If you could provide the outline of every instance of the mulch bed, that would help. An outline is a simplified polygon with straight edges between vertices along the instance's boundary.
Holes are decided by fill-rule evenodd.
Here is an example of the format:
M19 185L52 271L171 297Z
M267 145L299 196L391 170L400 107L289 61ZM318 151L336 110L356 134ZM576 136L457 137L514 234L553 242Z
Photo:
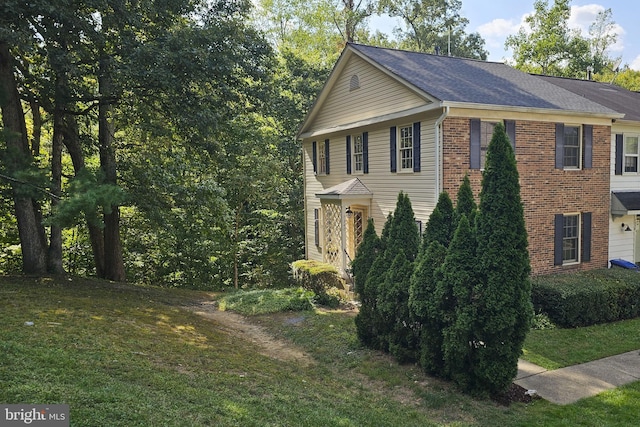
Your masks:
M537 396L528 394L526 389L514 383L512 383L508 390L503 393L503 394L493 397L493 400L502 405L508 406L512 403L522 402L523 403L529 403L536 399L540 398Z

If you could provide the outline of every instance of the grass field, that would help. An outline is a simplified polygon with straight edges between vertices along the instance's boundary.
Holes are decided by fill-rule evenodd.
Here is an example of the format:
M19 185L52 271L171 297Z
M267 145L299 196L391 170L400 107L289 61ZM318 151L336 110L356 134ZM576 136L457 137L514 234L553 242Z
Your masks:
M271 337L306 354L311 363L281 358L277 352L264 351L264 343L257 343L248 332L198 314L185 307L198 307L200 301L217 299L217 295L200 292L124 285L89 279L3 277L0 286L0 403L70 404L72 426L284 426L535 426L626 426L636 424L640 397L640 382L562 407L541 400L505 407L491 401L472 398L459 392L448 383L424 375L416 366L401 366L385 355L363 348L356 338L352 312L311 310L252 316L245 321ZM564 334L559 330L536 331L527 342L527 357L560 366L587 358L599 358L609 352L640 347L637 341L638 320L591 328L576 329ZM621 340L625 345L612 344Z

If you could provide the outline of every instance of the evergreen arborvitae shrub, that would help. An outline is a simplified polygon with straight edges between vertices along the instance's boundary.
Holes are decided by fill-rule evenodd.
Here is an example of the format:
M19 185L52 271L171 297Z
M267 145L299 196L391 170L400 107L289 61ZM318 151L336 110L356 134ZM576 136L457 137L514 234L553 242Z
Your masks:
M360 301L361 305L355 320L357 334L362 343L371 348L387 350L380 338L380 330L385 327L381 323L381 319L378 309L379 290L391 265L393 259L389 260L385 255L391 228L393 221L393 214L390 214L386 221L380 238L378 244L378 250L368 271L364 280ZM356 269L360 268L356 262Z
M466 215L472 229L474 228L476 213L477 215L477 206L474 198L473 193L468 175L465 176L457 194L457 199L455 211L456 223L457 224L462 216L462 215Z
M380 332L381 338L390 353L401 363L416 361L417 338L415 329L409 319L408 297L410 280L413 273L413 265L407 258L401 248L397 253L381 287L378 307L381 318L381 324L383 328Z
M531 286L529 281L530 265L524 216L520 193L519 179L514 154L502 124L497 124L488 149L483 177L479 211L476 221L477 226L478 282L474 290L475 315L474 335L478 345L475 349L473 373L476 390L493 394L502 392L509 386L517 373L517 361L522 352L523 343L530 326L533 313L531 301Z
M474 233L464 213L460 218L458 227L450 246L442 270L442 278L436 294L442 299L443 341L442 346L445 376L452 379L457 385L466 390L473 388L473 349L477 344L473 334L473 324L475 316L475 309L472 296L477 273L476 250L476 241Z
M351 264L351 268L355 286L354 291L360 296L360 300L368 298L364 291L365 287L366 278L371 267L381 247L381 242L375 230L374 221L370 218L364 233L362 241L356 250L356 254Z
M445 247L449 246L455 230L454 216L454 212L453 204L447 192L442 192L434 209L430 215L423 234L423 243L422 247L425 251L433 241L437 241Z
M372 267L374 262L380 253L382 245L381 240L376 233L373 219L369 219L367 227L363 236L363 240L357 249L356 255L351 265L353 275L355 284L355 291L361 304L360 309L355 319L358 336L365 345L372 346L375 339L375 333L373 323L373 312L377 295L375 287L371 285L367 287L366 285L368 274Z
M444 324L440 311L440 305L436 293L437 284L440 279L440 267L443 263L448 250L438 241L433 241L426 249L422 250L417 260L410 286L408 302L411 320L418 330L419 336L418 341L419 365L428 373L443 377L442 332Z

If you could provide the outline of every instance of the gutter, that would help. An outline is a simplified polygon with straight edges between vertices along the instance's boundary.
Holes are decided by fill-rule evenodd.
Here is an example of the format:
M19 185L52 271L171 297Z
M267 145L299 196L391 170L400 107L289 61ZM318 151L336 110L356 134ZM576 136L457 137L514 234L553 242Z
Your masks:
M435 125L435 153L436 157L435 161L436 169L436 189L435 202L437 203L440 193L443 191L442 186L443 177L442 176L442 163L441 165L442 151L441 137L442 131L441 126L443 121L448 115L450 111L450 107L446 105L441 116L436 120Z

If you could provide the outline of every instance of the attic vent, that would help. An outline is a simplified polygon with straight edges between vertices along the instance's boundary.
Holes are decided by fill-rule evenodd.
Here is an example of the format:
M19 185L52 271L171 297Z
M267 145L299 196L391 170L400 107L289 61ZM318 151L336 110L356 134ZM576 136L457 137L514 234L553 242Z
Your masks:
M360 84L358 75L353 75L350 80L350 91L352 91L360 88Z

